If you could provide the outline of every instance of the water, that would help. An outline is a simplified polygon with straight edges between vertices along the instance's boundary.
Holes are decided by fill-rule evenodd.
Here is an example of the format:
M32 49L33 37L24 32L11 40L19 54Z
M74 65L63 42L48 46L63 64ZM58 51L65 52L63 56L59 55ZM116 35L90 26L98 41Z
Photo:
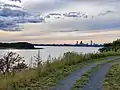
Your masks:
M52 47L46 46L40 46L40 47L45 49L40 49L40 55L43 61L44 60L45 62L45 59L46 61L49 55L54 58L55 56L56 58L63 55L63 53L70 51L78 52L79 53L84 53L82 54L87 53L91 53L98 52L98 49L100 48L96 47L58 47L50 46ZM9 51L13 51L19 53L23 58L24 56L24 58L29 65L31 58L32 57L33 59L35 55L36 56L38 52L38 49L30 50L32 49L27 50L23 49L24 50L16 50L18 49L11 50L5 49L1 49L0 51L0 55L2 55Z

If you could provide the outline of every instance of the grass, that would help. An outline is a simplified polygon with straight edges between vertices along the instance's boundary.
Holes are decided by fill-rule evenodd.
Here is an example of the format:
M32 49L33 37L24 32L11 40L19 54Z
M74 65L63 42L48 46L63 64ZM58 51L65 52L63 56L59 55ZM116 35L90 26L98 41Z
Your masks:
M45 62L39 67L37 68L24 70L20 72L12 73L0 76L0 90L48 90L52 87L56 85L60 80L65 78L68 74L72 72L78 68L82 67L84 65L89 64L87 63L97 62L101 60L100 58L107 57L107 56L111 56L120 55L120 53L118 52L110 52L90 54L80 54L73 52L68 52L63 55L63 56L56 59L56 58L49 60Z
M109 71L110 72L106 75L103 86L103 90L120 90L120 64L114 64Z
M94 72L96 72L101 65L107 63L114 63L117 59L116 60L104 61L99 63L94 67L83 75L82 76L79 80L77 80L72 89L73 90L79 90L77 89L82 90L83 87L87 84L90 77ZM104 60L104 59L103 58L103 60Z

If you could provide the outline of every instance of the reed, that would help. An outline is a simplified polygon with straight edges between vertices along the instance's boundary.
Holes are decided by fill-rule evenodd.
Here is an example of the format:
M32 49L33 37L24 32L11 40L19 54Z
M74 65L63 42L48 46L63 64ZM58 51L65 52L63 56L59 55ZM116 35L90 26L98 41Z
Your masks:
M47 90L51 88L57 84L59 80L63 79L66 76L70 73L86 64L100 61L101 59L99 58L105 58L103 57L111 56L120 55L120 53L118 52L113 52L95 53L84 54L73 52L66 52L68 53L63 53L65 54L61 57L57 58L50 58L50 56L46 62L45 62L39 63L41 64L37 66L39 67L31 68L29 68L21 71L19 72L11 73L3 75L0 75L0 90ZM38 56L40 59L39 53ZM32 59L34 60L33 57ZM39 61L41 62L41 60Z

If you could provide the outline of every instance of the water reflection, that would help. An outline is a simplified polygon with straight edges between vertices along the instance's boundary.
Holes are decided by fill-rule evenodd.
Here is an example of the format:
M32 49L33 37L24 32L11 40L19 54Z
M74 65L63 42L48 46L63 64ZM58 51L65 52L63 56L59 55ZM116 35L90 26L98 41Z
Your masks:
M53 58L56 57L56 58L63 55L63 53L70 51L78 52L79 53L84 53L82 54L87 53L91 53L98 52L98 49L100 48L96 47L50 47L44 46L46 47L41 47L39 48L43 48L45 49L40 49L40 55L42 60L45 61L46 61L49 55ZM2 55L6 53L7 52L11 51L15 52L19 54L23 57L24 57L24 58L29 65L31 58L34 60L34 56L36 56L38 52L39 49L31 50L32 49L27 50L23 49L24 50L12 49L7 50L9 49L1 49L0 51L0 55Z

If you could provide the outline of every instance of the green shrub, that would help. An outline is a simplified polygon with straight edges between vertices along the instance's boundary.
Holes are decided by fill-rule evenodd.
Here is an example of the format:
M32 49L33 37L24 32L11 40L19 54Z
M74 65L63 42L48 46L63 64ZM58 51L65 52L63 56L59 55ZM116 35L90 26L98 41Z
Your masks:
M68 53L64 53L64 55L62 57L56 58L51 59L50 57L46 62L42 62L42 66L41 64L40 67L31 69L23 70L19 72L15 72L14 74L10 73L12 74L1 75L0 78L0 90L28 90L38 90L38 88L44 90L45 88L45 90L55 85L56 85L57 82L62 79L71 72L85 63L91 63L89 62L99 61L101 57L102 58L108 56L120 55L120 53L118 52L111 52L97 53L81 54L74 52L66 52ZM31 88L32 86L32 89Z

